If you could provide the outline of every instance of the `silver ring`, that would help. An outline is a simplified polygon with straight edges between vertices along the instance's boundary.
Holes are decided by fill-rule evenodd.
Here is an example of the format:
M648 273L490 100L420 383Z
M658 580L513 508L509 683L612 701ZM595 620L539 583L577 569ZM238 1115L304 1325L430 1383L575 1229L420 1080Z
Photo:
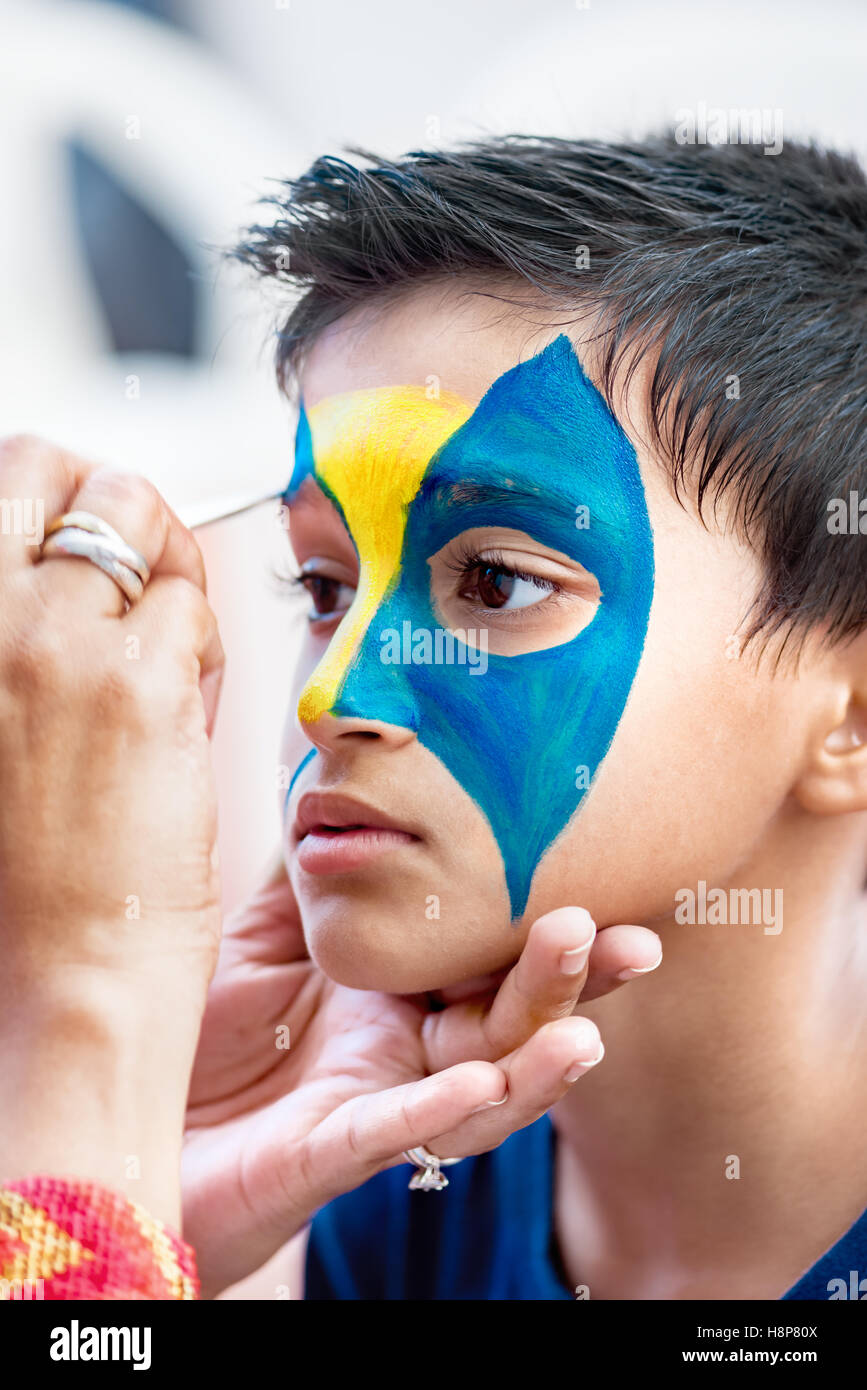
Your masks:
M143 586L148 583L150 576L150 569L144 556L125 541L119 533L99 516L85 511L71 511L63 514L52 521L45 530L46 539L59 531L71 528L104 538L109 544L111 552L115 557L138 575Z
M461 1162L462 1158L440 1158L432 1153L422 1145L403 1151L405 1158L418 1169L409 1182L409 1190L441 1190L448 1186L448 1180L441 1171L441 1167Z
M100 518L84 512L70 512L54 520L47 529L40 553L40 559L59 555L85 558L106 573L117 585L130 606L139 600L150 577L150 569L144 557L124 540L117 532Z
M99 568L113 580L131 606L142 596L144 587L139 575L113 554L106 541L89 533L71 528L62 528L43 543L41 559L59 555L85 558Z

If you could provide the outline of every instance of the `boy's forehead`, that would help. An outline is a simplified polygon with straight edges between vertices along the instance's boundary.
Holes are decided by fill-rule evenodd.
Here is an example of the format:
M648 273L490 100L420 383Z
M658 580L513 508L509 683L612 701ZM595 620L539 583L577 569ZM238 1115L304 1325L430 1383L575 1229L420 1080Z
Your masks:
M322 331L309 350L300 373L301 395L307 410L327 398L358 390L382 387L419 386L433 397L440 392L456 395L475 407L493 382L521 361L529 360L563 332L562 324L538 326L510 310L510 306L476 293L439 287L408 293L390 303L370 303L354 310Z
M454 286L416 287L388 302L368 302L325 328L308 350L299 376L301 398L308 413L321 402L357 391L382 390L381 401L386 406L396 387L421 388L432 402L439 395L457 397L473 411L494 382L520 363L533 358L566 332L590 381L596 381L600 349L589 313L582 323L566 324L562 305L514 305L456 282ZM652 364L640 361L618 398L616 417L636 452L648 503L670 515L676 531L683 523L682 508L673 495L670 474L648 442L644 419ZM500 286L495 293L515 297L515 286Z

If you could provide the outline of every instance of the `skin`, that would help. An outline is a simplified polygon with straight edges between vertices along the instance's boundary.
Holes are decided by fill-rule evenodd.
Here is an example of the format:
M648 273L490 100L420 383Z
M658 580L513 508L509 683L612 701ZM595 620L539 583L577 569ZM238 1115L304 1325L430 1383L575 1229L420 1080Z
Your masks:
M641 927L622 926L598 942L588 913L569 907L539 918L514 969L474 983L463 1000L432 1014L424 999L365 993L333 983L307 956L298 912L281 861L221 938L215 792L209 746L224 659L196 542L148 482L96 466L38 438L0 440L0 497L42 500L47 521L75 508L102 517L144 555L152 574L143 596L127 613L116 584L83 559L46 557L9 527L0 536L0 754L4 791L0 812L0 1051L0 1173L3 1181L38 1173L90 1179L123 1192L176 1230L181 1224L183 1162L184 1236L195 1246L206 1297L250 1274L305 1225L319 1205L401 1159L402 1149L424 1143L444 1154L480 1153L541 1114L596 1064L602 1053L597 1025L572 1015L577 998L623 987L623 971L646 969L658 954L658 939ZM277 1046L285 1029L292 1047Z
M568 1280L590 1285L593 1297L778 1297L859 1215L867 1202L863 1176L867 1152L864 888L867 833L867 637L831 648L815 630L796 664L736 641L762 576L760 559L738 538L723 509L703 523L674 497L663 462L646 443L641 370L615 404L638 455L654 539L656 578L647 639L626 708L589 796L537 867L525 916L515 925L508 918L500 856L484 815L451 774L406 729L323 713L296 730L291 704L282 759L295 768L312 742L321 755L297 779L286 820L286 854L312 957L333 977L350 984L403 991L447 986L513 962L533 920L567 900L585 906L601 930L622 921L644 922L660 933L667 966L640 988L581 1007L609 1040L606 1064L552 1112L559 1135L555 1218ZM324 331L307 356L299 382L306 407L353 390L423 384L431 378L474 405L495 379L563 332L446 287L428 287L386 305L367 306ZM410 826L419 838L352 873L313 877L298 867L294 807L310 786L351 790ZM783 932L769 936L758 926L684 926L674 921L675 894L701 880L718 887L783 889ZM313 487L289 512L293 550L302 569L311 560L350 591L356 580L354 548L329 502ZM298 695L326 651L336 625L315 623L299 668ZM443 913L433 933L419 908L425 882L442 894ZM579 327L572 338L592 378L595 348ZM743 1161L740 1182L724 1179L725 1162L734 1153Z

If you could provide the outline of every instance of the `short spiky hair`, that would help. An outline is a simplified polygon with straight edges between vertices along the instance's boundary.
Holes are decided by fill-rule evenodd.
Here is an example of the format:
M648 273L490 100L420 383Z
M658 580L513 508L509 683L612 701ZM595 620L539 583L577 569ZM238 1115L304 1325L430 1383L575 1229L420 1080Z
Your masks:
M508 136L389 161L352 149L353 160L326 156L263 202L278 209L272 225L253 225L231 255L301 292L277 337L277 376L284 387L321 329L365 301L449 277L512 278L562 304L567 315L594 310L602 344L602 386L610 405L617 372L639 352L651 352L650 425L679 489L688 483L701 507L705 497L731 494L738 522L764 559L765 581L749 632L807 629L821 623L832 640L851 636L867 624L867 542L860 535L830 536L827 503L855 491L867 498L867 405L865 401L867 278L867 180L854 158L791 142L775 157L756 145L689 146L664 136L629 145ZM736 374L740 398L729 399L725 383Z

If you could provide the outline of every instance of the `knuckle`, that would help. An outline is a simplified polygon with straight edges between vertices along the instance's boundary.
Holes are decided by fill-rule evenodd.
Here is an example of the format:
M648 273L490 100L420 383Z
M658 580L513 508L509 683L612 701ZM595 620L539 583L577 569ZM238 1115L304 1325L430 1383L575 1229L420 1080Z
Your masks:
M291 1164L277 1162L273 1182L264 1184L265 1197L263 1202L263 1187L256 1163L243 1164L243 1203L253 1215L256 1224L263 1219L270 1224L275 1220L283 1223L293 1218L300 1206L304 1211L313 1199L318 1206L322 1189L321 1177L318 1171L312 1137L308 1135L301 1138L293 1147Z
M417 1128L417 1121L414 1114L415 1107L413 1103L414 1097L412 1088L402 1095L400 1103L400 1123L405 1129L407 1133L412 1134L416 1132Z
M512 976L511 983L515 997L522 1007L532 1007L538 1002L539 986L523 956Z
M161 522L165 513L165 504L157 488L147 479L141 475L100 468L92 475L88 487L134 512L150 529Z
M177 575L166 575L160 582L162 598L169 612L186 621L197 615L205 601L200 591L185 578Z
M167 576L162 582L162 596L167 617L167 624L179 640L188 641L191 634L201 641L209 640L217 631L216 617L202 591L194 584L181 576Z
M88 477L95 471L97 466L84 460L44 437L28 432L20 432L0 438L0 473L13 477L38 468L43 482L50 487L59 487L65 489L76 479L80 482Z
M349 1113L346 1135L348 1148L353 1160L362 1168L366 1162L359 1130L359 1111L357 1106L353 1106Z
M291 1180L282 1168L279 1175L283 1192L283 1205L291 1209L298 1200L298 1191L305 1193L317 1191L317 1166L314 1159L313 1147L310 1136L304 1136L298 1145L294 1157Z
M39 436L25 432L20 432L0 438L0 458L4 463L27 458L36 453L44 451L49 446L47 442Z
M0 474L17 486L26 486L26 479L47 462L51 465L48 472L59 471L62 465L61 453L47 441L36 435L22 433L0 438Z
M578 1007L578 1000L573 996L551 1004L547 1012L549 1017L554 1021L569 1017L573 1015Z

